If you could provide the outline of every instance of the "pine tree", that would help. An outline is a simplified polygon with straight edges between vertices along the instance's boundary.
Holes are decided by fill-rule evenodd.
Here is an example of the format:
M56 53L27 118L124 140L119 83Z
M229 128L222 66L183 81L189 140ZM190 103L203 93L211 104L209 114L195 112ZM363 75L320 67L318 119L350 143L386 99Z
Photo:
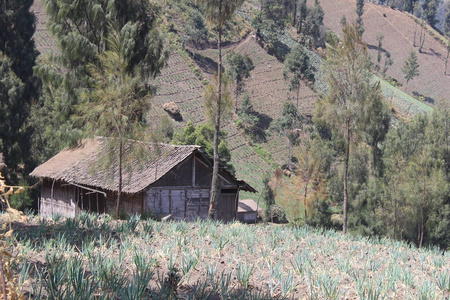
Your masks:
M216 202L218 199L218 193L219 163L220 159L219 154L219 135L221 126L222 106L222 99L223 95L222 86L223 79L222 70L222 35L223 29L227 21L231 19L234 13L242 4L244 0L202 0L205 9L207 22L211 25L215 25L218 33L218 38L217 42L218 50L218 68L217 75L215 78L217 90L217 95L215 98L215 110L213 116L215 129L214 140L213 170L210 197L210 205L207 218L212 219L214 218Z
M265 222L269 222L268 221L270 218L273 223L273 217L272 208L275 203L275 194L271 186L270 185L270 173L269 175L268 173L264 175L263 180L263 189L261 192L261 196L265 205L265 212L264 216Z
M118 192L115 209L115 215L119 217L123 180L123 170L131 165L126 162L132 160L133 154L138 155L144 154L143 144L138 142L130 143L130 140L145 140L148 134L144 116L149 108L149 97L151 96L149 87L138 78L127 72L128 62L126 58L126 49L122 43L118 33L111 32L107 44L108 50L97 57L99 63L88 65L87 70L93 82L90 89L82 94L82 101L75 107L78 114L74 116L76 122L80 122L87 136L105 136L103 143L105 149L100 160L106 170L118 170L117 186Z
M405 61L403 66L402 69L403 74L404 72L404 77L406 80L406 88L409 82L409 81L420 75L419 70L419 66L417 57L416 53L413 49Z
M235 113L238 109L238 98L240 94L244 91L244 79L250 78L250 73L254 68L253 62L249 56L238 54L240 53L231 52L227 57L227 62L229 67L227 71L228 76L234 81L235 85Z
M0 41L1 79L3 87L0 92L1 96L0 103L0 128L0 152L4 153L8 167L5 172L10 182L17 183L17 176L26 176L34 165L30 153L29 137L31 128L27 126L26 121L30 112L31 101L37 97L35 77L33 75L33 69L38 53L35 48L33 37L35 30L35 17L30 11L33 0L18 0L12 1L0 0ZM25 168L18 168L22 163ZM10 89L15 86L14 90Z
M366 0L357 0L356 3L357 22L358 28L360 34L363 35L364 31L362 16L364 12L364 1Z
M80 98L92 82L88 69L91 64L98 64L98 56L109 50L108 37L113 31L118 32L124 48L124 58L126 62L126 72L132 76L139 77L143 82L155 77L166 63L168 54L164 47L164 42L157 25L158 7L148 1L140 0L121 1L117 0L81 0L76 2L61 0L44 0L48 19L48 25L59 46L59 51L51 55L49 59L44 59L36 68L36 72L42 81L42 95L39 102L33 107L33 117L30 121L38 132L33 137L33 151L45 160L55 152L75 141L80 137L80 130L69 116L76 113L75 106L80 103Z
M302 45L298 44L291 51L286 57L283 70L283 75L285 79L289 79L289 86L290 90L295 90L296 93L297 109L299 105L299 100L301 84L302 81L307 81L314 82L314 74L312 65L311 65L309 57L305 51Z
M374 101L373 97L378 97L380 88L378 84L372 84L369 70L370 62L366 44L363 42L357 25L355 23L353 26L347 25L343 28L344 35L341 43L336 42L332 42L327 49L327 55L326 59L328 87L327 92L317 105L315 118L328 125L336 139L341 138L345 148L344 153L343 192L343 230L346 234L348 225L348 205L349 201L348 184L349 164L351 144L358 141L367 119L364 107Z
M423 13L423 17L428 23L429 24L434 27L435 26L437 22L436 18L437 10L437 5L435 1L436 0L424 0L422 5Z

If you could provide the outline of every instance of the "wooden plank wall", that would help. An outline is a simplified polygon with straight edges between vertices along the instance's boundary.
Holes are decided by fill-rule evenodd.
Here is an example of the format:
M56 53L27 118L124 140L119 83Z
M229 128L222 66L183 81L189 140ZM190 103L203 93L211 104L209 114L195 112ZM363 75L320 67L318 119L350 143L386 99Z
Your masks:
M144 196L145 209L152 211L160 215L166 215L171 214L174 219L179 219L193 220L198 217L203 218L207 217L209 202L209 189L202 188L182 187L158 187L147 190Z
M40 206L40 214L49 217L57 215L68 217L74 217L79 211L77 204L77 188L73 186L69 185L63 185L63 183L59 181L44 180L42 189L41 193ZM52 192L52 186L53 188L53 195Z
M136 214L144 214L143 205L143 192L135 194L130 195L126 194L122 194L121 201L120 210L125 212L129 215ZM117 196L117 193L107 192L107 211L110 215L115 213L115 208Z

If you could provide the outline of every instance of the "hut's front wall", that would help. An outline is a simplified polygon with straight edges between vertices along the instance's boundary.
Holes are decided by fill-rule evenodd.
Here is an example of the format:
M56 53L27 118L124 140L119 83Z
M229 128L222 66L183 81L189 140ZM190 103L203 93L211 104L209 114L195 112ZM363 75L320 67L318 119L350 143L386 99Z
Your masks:
M77 206L77 196L76 186L68 185L60 181L56 181L44 180L41 193L40 206L39 210L41 215L46 216L50 216L59 215L65 217L74 217L78 213L79 209Z
M153 188L145 192L145 200L146 210L154 212L160 215L172 215L172 218L179 219L193 220L197 218L206 218L207 216L209 204L209 189L203 189L201 188L197 189L189 187L184 188L180 187L166 187L162 188Z

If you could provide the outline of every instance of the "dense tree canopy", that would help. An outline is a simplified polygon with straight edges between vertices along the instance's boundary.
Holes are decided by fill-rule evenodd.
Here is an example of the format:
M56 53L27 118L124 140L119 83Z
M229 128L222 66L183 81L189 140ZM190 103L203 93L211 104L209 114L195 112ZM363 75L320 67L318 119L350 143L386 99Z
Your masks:
M70 116L76 113L75 106L80 103L80 98L95 81L88 69L93 65L97 66L101 63L98 57L110 49L110 45L107 41L111 33L117 32L123 50L124 68L126 73L139 78L144 83L153 78L159 73L167 60L168 54L165 50L157 23L158 7L150 2L142 0L134 0L130 1L84 0L76 2L61 0L44 0L49 21L48 25L57 41L60 49L60 53L55 53L49 58L42 61L36 68L36 72L43 82L40 102L33 108L33 117L30 121L39 133L33 136L34 152L43 159L48 158L48 154L57 150L80 137L80 128L74 123Z
M25 124L29 115L31 102L37 98L35 78L33 76L33 68L37 55L34 42L32 38L35 31L35 17L30 11L33 0L17 0L13 1L1 0L0 5L0 96L0 152L4 153L7 166L6 175L11 183L17 183L17 176L26 176L34 164L29 152L30 148L28 136L30 128Z

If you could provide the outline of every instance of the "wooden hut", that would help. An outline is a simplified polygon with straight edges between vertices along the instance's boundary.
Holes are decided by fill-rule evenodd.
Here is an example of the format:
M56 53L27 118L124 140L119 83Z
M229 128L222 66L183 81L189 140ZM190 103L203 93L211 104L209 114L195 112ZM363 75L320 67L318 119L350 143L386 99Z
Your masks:
M162 144L154 144L130 141L134 143L141 143L145 154L139 159L135 159L125 164L123 171L121 202L120 210L128 214L143 214L149 212L155 213L161 216L171 215L175 219L193 220L198 217L206 218L208 213L212 172L212 159L199 146L191 145L185 146ZM85 140L77 147L65 149L43 164L37 167L30 175L41 179L42 187L39 212L43 215L58 215L72 217L84 210L100 213L113 213L118 191L118 167L100 168L99 161L105 157L106 138L97 137ZM242 180L238 180L229 172L221 166L219 174L219 200L217 204L215 218L225 221L229 221L237 218L237 210L240 190L255 192L257 191Z

